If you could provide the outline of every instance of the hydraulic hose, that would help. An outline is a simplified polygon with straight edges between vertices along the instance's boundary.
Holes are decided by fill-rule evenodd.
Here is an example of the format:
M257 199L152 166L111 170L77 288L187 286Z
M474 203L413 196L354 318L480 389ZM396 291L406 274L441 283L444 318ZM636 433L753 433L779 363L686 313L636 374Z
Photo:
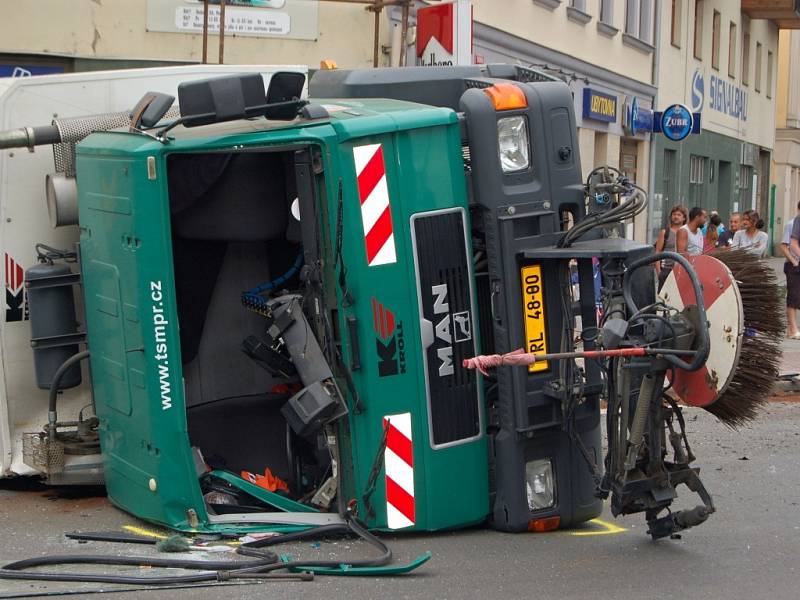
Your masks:
M49 392L48 429L48 434L52 440L55 436L57 420L57 396L61 380L68 369L78 362L90 356L89 350L84 350L73 355L63 362L55 373L51 382Z
M224 581L239 578L270 578L272 572L285 569L322 568L339 569L344 564L357 567L384 566L392 560L392 553L386 544L375 536L353 517L349 516L346 525L323 526L304 532L310 537L312 532L318 534L323 533L344 532L345 528L380 551L380 555L374 558L353 560L297 561L283 562L271 551L245 547L237 548L237 554L258 558L244 563L237 561L208 561L164 558L94 555L68 555L39 557L13 562L0 569L0 579L105 583L111 584L166 585L203 582ZM24 569L63 564L85 564L162 567L206 571L198 574L157 577L143 577L89 573L85 574L69 573L37 573L23 572ZM279 536L284 543L288 538L301 539L294 534ZM299 579L308 579L308 575L296 574ZM279 578L287 578L286 574Z
M696 299L699 324L698 332L699 344L693 359L691 363L687 363L674 355L664 355L664 359L676 367L686 371L695 371L699 369L705 364L710 352L710 341L707 323L707 319L702 288L695 272L688 260L683 256L675 252L661 252L643 257L634 261L627 266L623 282L623 294L627 307L632 314L637 313L639 309L633 300L632 289L632 273L642 267L666 259L675 261L684 268L690 279Z

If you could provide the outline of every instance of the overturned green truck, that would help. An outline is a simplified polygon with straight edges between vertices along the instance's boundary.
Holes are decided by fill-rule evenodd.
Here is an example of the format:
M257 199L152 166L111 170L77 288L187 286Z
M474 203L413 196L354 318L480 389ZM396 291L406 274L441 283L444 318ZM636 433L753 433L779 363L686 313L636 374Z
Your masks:
M79 265L96 424L107 491L114 503L138 517L182 531L290 530L340 522L346 513L357 514L370 528L418 531L451 529L486 522L508 531L545 530L587 521L602 512L591 462L601 464L600 419L601 374L590 365L581 373L580 399L565 414L564 372L552 361L524 369L501 369L488 379L461 365L473 356L524 348L539 355L564 346L563 330L579 315L585 328L597 326L591 254L546 256L570 224L581 222L587 214L570 89L563 83L529 68L494 66L317 72L310 83L310 100L299 100L302 85L288 77L277 95L256 74L186 83L179 86L180 116L165 116L174 99L152 92L132 111L130 127L92 133L76 146ZM581 301L565 307L564 287L570 262L581 274ZM39 440L58 445L57 422ZM648 251L629 241L629 251Z

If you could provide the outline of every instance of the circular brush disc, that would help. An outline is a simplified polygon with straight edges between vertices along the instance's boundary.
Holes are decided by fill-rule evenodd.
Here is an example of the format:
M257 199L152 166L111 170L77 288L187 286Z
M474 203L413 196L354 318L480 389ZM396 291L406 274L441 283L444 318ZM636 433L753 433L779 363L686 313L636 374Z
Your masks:
M722 262L708 255L687 257L694 268L703 290L703 300L709 325L710 351L706 365L691 373L677 368L674 373L673 390L682 401L689 405L708 408L720 399L735 376L741 350L744 327L742 300L733 275ZM664 303L681 311L698 303L688 274L680 265L676 264L659 293L659 297Z

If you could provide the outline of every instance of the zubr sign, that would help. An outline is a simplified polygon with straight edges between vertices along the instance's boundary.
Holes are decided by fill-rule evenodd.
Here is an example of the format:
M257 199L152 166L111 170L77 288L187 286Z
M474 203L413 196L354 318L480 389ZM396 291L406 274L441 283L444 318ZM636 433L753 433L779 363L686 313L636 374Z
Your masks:
M588 87L583 89L583 118L597 120L607 122L615 122L617 113L617 97Z
M657 127L668 139L674 142L679 142L688 137L690 133L698 133L700 128L700 115L695 115L687 108L682 104L674 104L663 112L657 115ZM697 122L695 125L695 118L697 118Z
M472 9L471 2L463 0L417 9L417 32L416 49L417 65L422 66L472 65Z
M691 109L699 112L704 106L709 109L717 111L742 121L747 121L747 107L748 95L746 90L714 75L708 77L708 85L707 89L702 71L698 69L693 73L691 85ZM706 93L708 97L706 103Z

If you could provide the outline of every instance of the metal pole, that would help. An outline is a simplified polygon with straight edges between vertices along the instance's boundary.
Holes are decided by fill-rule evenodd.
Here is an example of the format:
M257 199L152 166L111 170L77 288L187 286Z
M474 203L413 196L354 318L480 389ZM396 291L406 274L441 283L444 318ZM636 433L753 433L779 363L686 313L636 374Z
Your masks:
M225 20L226 0L220 0L220 13L219 36L219 64L224 64L224 47L225 25Z
M373 67L376 68L378 67L379 55L379 37L380 17L380 13L381 9L378 5L377 1L372 9L374 12L375 17L374 20L374 37L373 60Z
M209 2L208 0L204 0L204 8L203 31L202 61L203 64L207 64L208 38L208 22Z
M407 60L407 37L410 7L407 1L402 7L401 36L401 47L399 61L399 66L402 67L406 66Z

